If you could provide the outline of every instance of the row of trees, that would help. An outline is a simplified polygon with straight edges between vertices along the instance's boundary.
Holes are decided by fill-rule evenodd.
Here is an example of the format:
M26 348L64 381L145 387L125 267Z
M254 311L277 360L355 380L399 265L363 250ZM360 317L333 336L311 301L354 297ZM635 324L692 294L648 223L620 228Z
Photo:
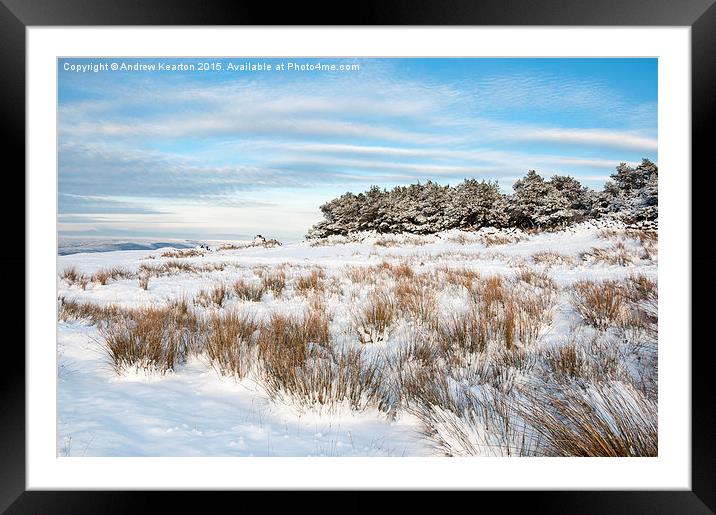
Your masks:
M507 227L551 229L592 218L612 217L628 223L658 219L658 167L648 159L643 159L641 164L633 168L622 162L602 191L595 191L583 186L574 177L556 175L547 181L532 169L512 186L514 191L510 196L501 192L497 182L467 179L455 186L440 185L431 181L404 186L397 186L390 191L374 186L364 193L354 194L349 192L320 206L324 219L309 230L308 238L320 238L332 235L342 235L362 231L375 231L383 233L407 233L427 234L450 229L474 230L483 227Z

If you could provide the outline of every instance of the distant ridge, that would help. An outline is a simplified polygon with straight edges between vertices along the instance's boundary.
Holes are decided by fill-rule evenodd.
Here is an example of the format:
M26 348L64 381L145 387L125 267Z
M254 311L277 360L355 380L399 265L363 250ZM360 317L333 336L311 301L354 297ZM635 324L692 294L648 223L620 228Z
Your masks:
M198 242L184 240L182 241L164 242L112 239L69 238L60 238L58 246L58 255L67 255L79 253L107 252L127 250L153 250L166 247L181 248L190 248L198 245Z

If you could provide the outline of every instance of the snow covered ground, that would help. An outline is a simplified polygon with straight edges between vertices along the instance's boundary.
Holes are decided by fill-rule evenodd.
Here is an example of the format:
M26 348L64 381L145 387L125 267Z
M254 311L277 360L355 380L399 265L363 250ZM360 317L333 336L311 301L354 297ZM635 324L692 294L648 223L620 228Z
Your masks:
M422 324L406 314L396 316L389 331L375 341L361 343L356 321L368 301L371 288L409 286L421 277L432 277L428 286L435 294L434 320L445 320L466 310L467 292L449 281L457 273L476 271L482 279L497 275L513 281L525 268L546 276L552 281L550 302L533 343L516 340L514 346L535 356L536 367L513 370L530 377L557 373L547 365L550 349L578 340L617 340L632 331L591 327L575 309L571 287L578 281L623 281L638 274L651 281L657 281L657 246L622 230L586 224L561 232L532 234L488 230L475 233L448 232L429 236L366 235L353 241L337 238L319 244L304 241L270 248L255 246L223 249L215 243L194 253L171 253L172 248L65 254L57 259L59 312L57 332L58 408L57 447L59 456L423 456L453 454L491 454L475 450L484 439L480 423L470 423L467 438L473 446L434 436L445 426L426 427L432 419L398 404L391 410L375 403L358 410L346 405L309 407L272 396L258 373L238 380L221 374L206 353L193 353L167 373L135 369L117 372L106 352L102 322L90 317L62 313L66 303L134 309L185 299L200 315L244 311L266 324L273 314L301 314L317 306L328 315L332 345L339 349L358 348L370 359L395 356L413 340L411 331ZM260 301L242 300L231 288L238 280L258 285L261 277L280 270L287 283L281 292L264 291ZM618 344L623 362L613 378L636 384L635 362L643 363L643 356L633 351L646 339L641 333ZM321 292L307 293L298 280L320 270ZM207 302L213 288L222 283L229 289L219 303ZM407 278L399 278L395 269L406 264L412 271ZM101 279L101 271L120 269L123 273ZM357 269L366 269L369 277L350 279ZM465 379L470 388L479 386L475 380ZM148 281L145 290L140 285L143 277ZM654 369L641 374L655 375Z

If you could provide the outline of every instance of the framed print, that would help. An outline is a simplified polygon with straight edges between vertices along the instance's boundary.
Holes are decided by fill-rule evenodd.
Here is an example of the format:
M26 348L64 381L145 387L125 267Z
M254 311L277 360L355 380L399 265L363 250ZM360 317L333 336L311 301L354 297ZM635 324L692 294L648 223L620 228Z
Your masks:
M714 10L708 2L691 2L677 11L660 2L599 6L550 2L507 12L490 5L364 10L350 26L287 11L272 16L249 7L198 9L190 3L139 7L5 2L3 8L5 139L24 164L26 200L26 347L9 366L3 504L10 512L84 510L89 502L109 512L129 510L137 490L393 490L531 490L520 497L545 511L603 506L603 511L708 512L713 508L713 425L704 347L692 336L691 272L691 169L706 157L703 132L712 112ZM17 270L21 252L10 251L6 263ZM120 490L91 494L76 490Z

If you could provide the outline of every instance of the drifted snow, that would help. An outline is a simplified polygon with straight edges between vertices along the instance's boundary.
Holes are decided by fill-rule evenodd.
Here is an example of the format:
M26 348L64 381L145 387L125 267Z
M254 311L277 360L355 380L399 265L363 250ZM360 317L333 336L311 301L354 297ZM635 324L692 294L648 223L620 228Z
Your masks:
M439 453L434 444L423 436L417 419L403 413L393 420L374 409L359 413L344 409L330 415L296 411L286 404L271 402L260 386L247 379L241 382L219 376L209 363L194 357L176 371L163 376L138 374L117 376L104 356L97 329L86 322L58 322L58 412L57 445L59 456L425 456ZM362 266L410 258L417 273L445 266L479 270L483 276L495 274L514 275L515 265L528 260L535 252L554 251L578 259L581 253L595 247L607 248L614 242L598 237L598 227L586 224L562 232L528 235L520 242L486 247L479 242L475 234L463 233L470 241L466 244L454 242L457 232L418 237L426 244L414 245L415 237L406 237L407 244L386 247L373 245L381 237L374 235L355 242L336 241L329 245L311 246L308 242L288 243L280 247L211 251L204 255L180 260L199 266L214 263L227 263L225 270L151 278L146 291L139 288L137 278L112 281L105 285L91 284L84 290L58 278L58 295L68 299L130 307L162 303L181 296L189 298L219 282L230 284L239 279L257 280L251 269L258 265L274 266L286 263L288 299L274 299L267 294L261 303L242 302L232 297L224 308L242 307L263 315L275 311L303 311L306 301L292 296L289 278L307 272L315 264L324 268L328 277L341 277L346 266ZM160 257L167 249L84 253L57 257L58 275L71 265L85 275L116 266L135 272L142 264L160 265L170 259ZM637 272L656 279L657 262L639 261L628 267L580 261L577 265L556 265L548 268L553 280L564 286L580 279L620 279ZM559 342L576 317L565 299L555 307L554 321L540 343ZM332 327L340 341L349 322L349 310L337 306ZM460 308L460 299L448 291L440 296L440 306L445 314ZM638 243L626 240L626 247L638 254ZM390 341L375 345L376 349L396 344ZM393 339L401 338L399 329Z

